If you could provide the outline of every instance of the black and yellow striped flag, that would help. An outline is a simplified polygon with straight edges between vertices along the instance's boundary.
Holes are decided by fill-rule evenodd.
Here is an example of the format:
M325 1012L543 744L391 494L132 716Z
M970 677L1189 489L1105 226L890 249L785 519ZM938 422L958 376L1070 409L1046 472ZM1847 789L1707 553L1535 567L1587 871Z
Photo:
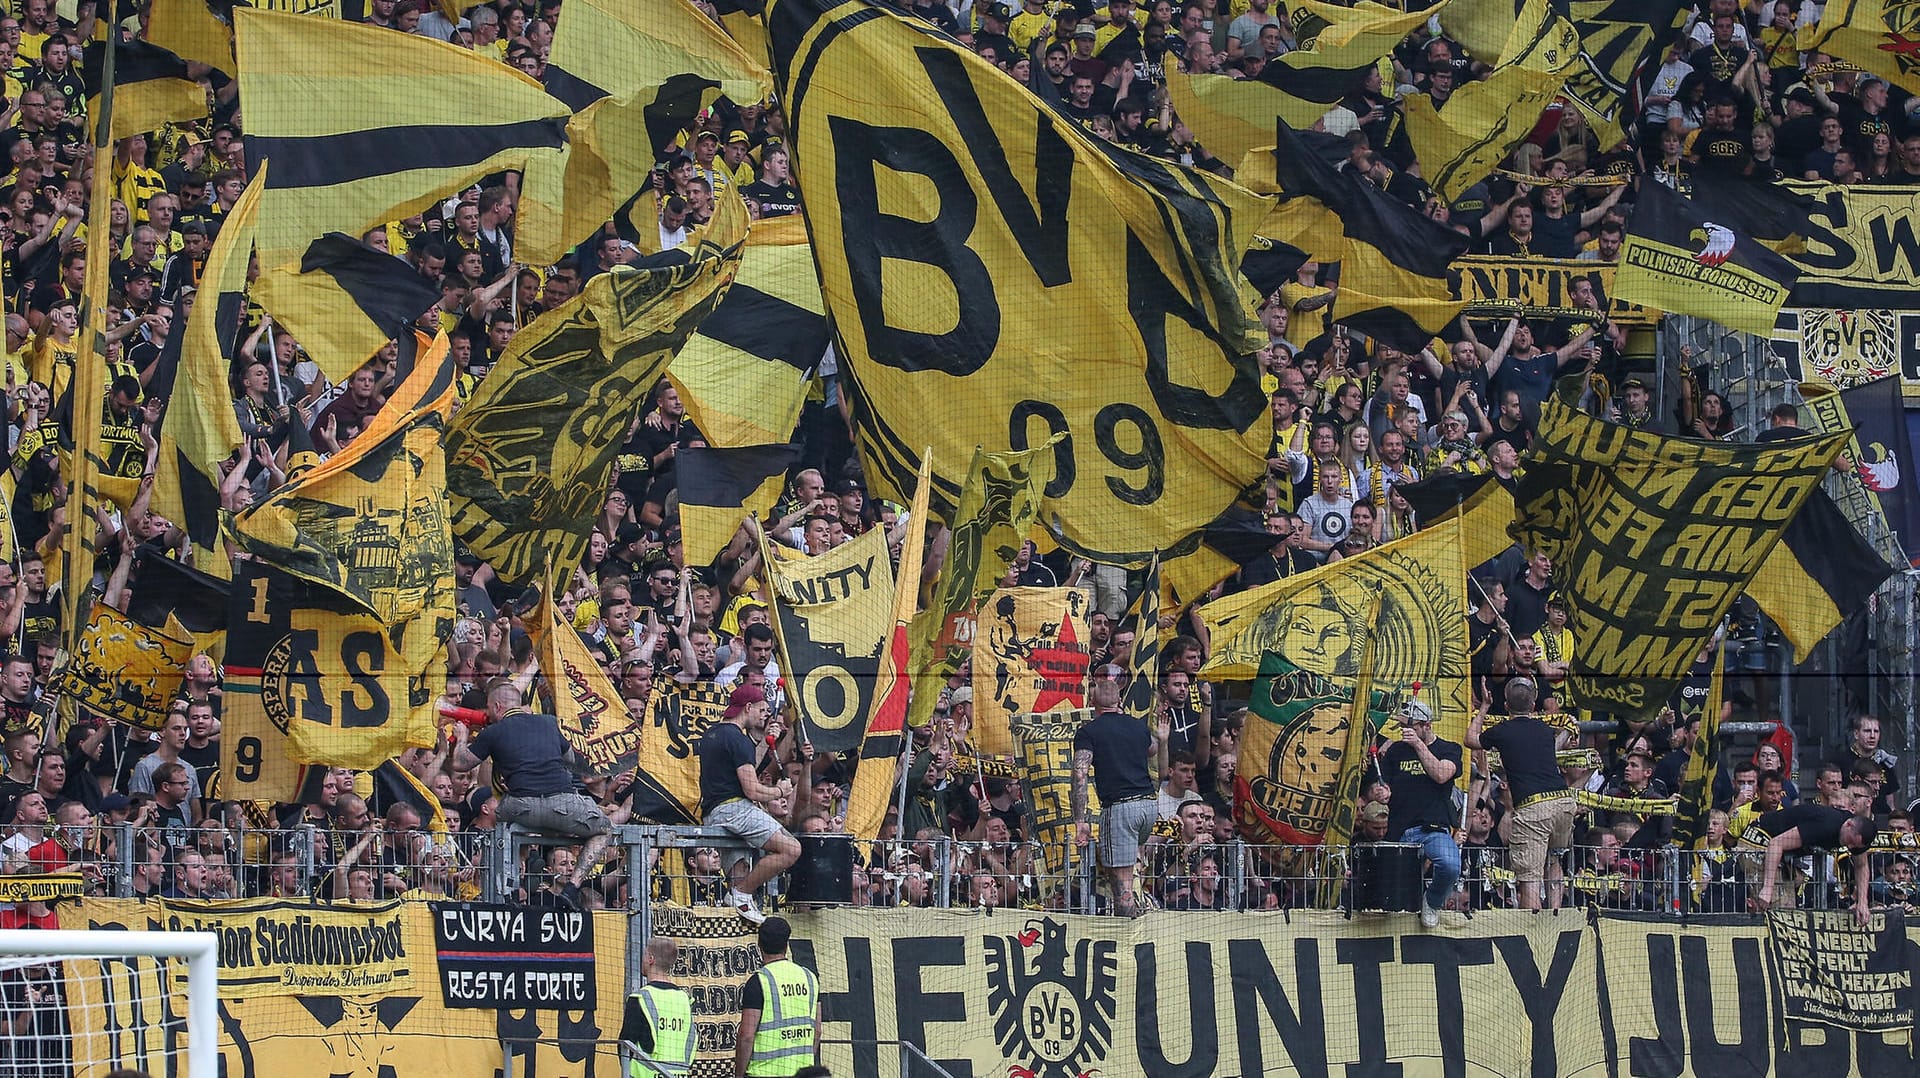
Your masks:
M802 219L798 214L755 221L748 235L737 278L716 309L705 318L667 371L692 421L711 445L722 447L764 446L793 437L808 390L809 376L825 354L832 336Z
M451 829L444 808L438 797L396 759L389 759L374 770L372 778L375 811L381 815L395 804L404 804L414 809L421 819L423 827L435 841L446 840Z
M1309 150L1291 127L1281 120L1276 131L1275 167L1280 186L1289 198L1310 199L1337 216L1345 239L1340 292L1332 314L1335 321L1406 352L1418 352L1459 315L1462 304L1449 296L1448 265L1466 248L1467 237L1428 217L1359 176L1334 170Z
M1238 79L1225 75L1190 75L1168 70L1165 78L1176 112L1209 153L1236 166L1251 150L1269 145L1276 115L1295 128L1308 128L1354 91L1367 70L1392 52L1409 33L1428 19L1430 11L1402 11L1367 2L1347 7L1307 0L1287 4L1297 29L1304 18L1314 20L1322 26L1312 47L1290 51L1270 60L1257 79Z
M777 501L788 471L798 459L798 447L789 443L739 447L685 446L676 451L676 470L684 560L688 566L709 566L732 539L746 517L764 518Z
M507 582L523 585L536 581L549 560L569 572L584 556L589 521L601 510L607 474L627 433L627 424L684 343L719 300L735 273L748 224L743 202L724 199L701 243L655 256L641 265L594 276L577 296L521 332L457 416L448 433L448 482L455 532Z
M419 316L440 301L440 293L405 262L337 231L316 239L308 247L298 266L282 266L264 270L254 285L253 298L293 334L331 382L344 382L374 352L410 331Z
M1123 622L1135 633L1131 652L1127 659L1128 682L1122 705L1124 712L1152 725L1157 707L1157 689L1160 648L1160 561L1157 557L1150 565L1142 589L1130 605Z
M1693 5L1684 0L1566 0L1563 11L1579 37L1579 52L1562 92L1584 112L1604 151L1619 144L1644 105L1644 100L1669 48L1685 26Z
M1143 565L1163 546L1207 522L1263 472L1271 421L1253 355L1255 325L1243 297L1238 261L1272 201L1205 172L1114 147L1092 137L981 57L886 6L862 0L773 0L768 22L799 187L810 193L807 219L868 484L878 496L904 501L929 440L937 457L934 499L942 516L957 502L973 450L1018 452L1062 433L1047 507L1058 520L1061 546L1111 563ZM1062 318L1060 311L1126 311L1125 317Z
M1693 202L1660 183L1643 184L1627 232L1613 284L1614 299L1668 312L1705 318L1740 331L1764 337L1771 336L1781 307L1801 275L1800 267L1723 222L1710 221Z
M136 40L115 44L111 141L116 141L140 133L156 130L169 123L180 123L206 116L208 109L207 90L187 76L187 64L164 49ZM88 107L89 122L99 114L97 96L102 90L105 43L96 43L85 48L83 78L95 102Z
M614 216L616 209L647 186L650 171L702 111L722 95L741 103L760 101L771 91L771 75L715 23L690 4L636 4L629 0L572 0L556 31L543 81L549 93L570 105L577 113L568 126L571 137L589 153L575 153L566 172L564 233L572 242L585 237Z
M1816 489L1788 526L1745 590L1787 637L1801 662L1811 655L1812 649L1851 614L1866 607L1875 590L1897 571L1856 530L1824 490Z
M1525 0L1521 10L1505 25L1509 33L1498 64L1483 80L1471 81L1455 90L1440 110L1426 94L1413 94L1404 100L1406 130L1421 166L1421 177L1450 202L1494 170L1537 126L1541 113L1555 98L1578 58L1578 36L1570 22L1554 12L1548 0Z
M204 64L231 77L239 72L234 53L232 16L233 0L150 0L146 39L155 46L168 51L183 60Z
M240 446L242 436L232 404L228 355L246 313L249 264L262 192L269 167L262 165L229 213L208 256L192 310L184 328L174 331L183 335L176 391L168 400L159 435L161 447L153 500L155 510L184 529L203 555L198 563L210 567L226 564L227 558L216 555L222 476L217 466Z
M1237 571L1243 565L1271 550L1275 540L1267 530L1261 512L1237 504L1225 511L1214 521L1167 550L1159 564L1160 603L1178 610L1202 600L1213 587Z
M565 254L558 194L571 149L566 129L570 109L528 76L478 52L373 26L239 7L235 12L241 93L245 102L248 160L270 163L257 240L262 269L296 263L312 238L336 231L358 236L378 224L400 219L495 172L523 172L515 251L523 261L544 265Z
M1697 840L1705 835L1713 798L1713 788L1722 756L1719 728L1725 684L1725 648L1711 647L1711 668L1709 687L1694 740L1683 773L1680 788L1674 792L1678 800L1678 811L1674 826L1673 841L1681 849L1691 849Z

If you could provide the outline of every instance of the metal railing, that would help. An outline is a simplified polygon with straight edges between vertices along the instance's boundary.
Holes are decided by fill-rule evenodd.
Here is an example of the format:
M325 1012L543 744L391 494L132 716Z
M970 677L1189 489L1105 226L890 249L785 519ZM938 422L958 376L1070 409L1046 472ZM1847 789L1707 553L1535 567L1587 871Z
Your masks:
M111 823L80 833L54 833L92 895L218 899L280 897L321 903L445 897L619 909L644 916L655 903L718 907L755 852L725 833L696 827L626 826L578 893L565 888L578 844L512 827L434 837L424 832L338 832L311 825L290 829L205 826L184 834ZM845 835L808 836L811 857L844 865L846 881L795 892L791 876L775 880L759 897L767 909L839 905L944 909L1015 908L1092 913L1110 912L1114 899L1086 849L1031 840L996 844L945 838L858 843ZM1197 911L1354 908L1355 871L1370 871L1355 847L1263 845L1157 832L1142 846L1135 872L1136 898L1153 908ZM1548 902L1670 913L1741 912L1758 884L1759 861L1753 854L1612 846L1577 847L1550 858ZM1453 902L1463 910L1517 905L1513 874L1504 845L1462 843L1462 875ZM1810 908L1840 908L1852 871L1824 853L1787 858L1781 876L1785 899ZM1873 853L1876 898L1882 897L1893 852ZM15 863L14 872L53 867ZM638 886L629 868L646 865Z

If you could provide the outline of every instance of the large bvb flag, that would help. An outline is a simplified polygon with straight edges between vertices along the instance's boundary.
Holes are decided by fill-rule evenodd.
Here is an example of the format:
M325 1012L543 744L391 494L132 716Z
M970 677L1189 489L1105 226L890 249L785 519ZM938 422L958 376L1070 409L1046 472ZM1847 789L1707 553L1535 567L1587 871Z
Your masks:
M521 257L536 264L556 261L564 254L557 197L571 148L566 131L570 108L527 76L482 53L369 25L243 8L234 10L249 162L271 162L260 221L257 256L263 269L297 262L310 239L336 230L356 237L375 225L397 220L494 172L521 170L523 193L515 244Z
M904 501L927 439L937 462L934 497L944 513L954 504L974 449L1017 450L1065 433L1047 500L1067 547L1114 563L1146 564L1154 551L1208 522L1262 471L1268 431L1237 266L1269 202L1220 178L1094 141L985 60L919 24L866 1L778 0L768 8L774 59L823 289L842 347L839 357L869 483L878 495Z
M650 257L641 265L594 276L580 294L517 335L503 358L459 413L447 434L448 482L454 530L503 580L522 585L536 580L548 560L569 573L585 553L587 525L604 501L606 478L632 416L680 348L723 295L737 265L747 214L739 198L722 199L700 245Z
M1663 707L1737 595L1748 585L1807 498L1815 490L1850 433L1845 431L1757 444L1705 443L1644 433L1588 417L1555 396L1543 404L1538 435L1528 455L1516 501L1515 537L1529 550L1547 553L1561 577L1573 618L1576 646L1567 684L1571 705L1649 718Z
M1662 184L1642 183L1614 279L1614 298L1672 313L1707 318L1733 329L1763 337L1771 336L1781 306L1801 275L1798 267L1727 224L1708 219L1695 204Z

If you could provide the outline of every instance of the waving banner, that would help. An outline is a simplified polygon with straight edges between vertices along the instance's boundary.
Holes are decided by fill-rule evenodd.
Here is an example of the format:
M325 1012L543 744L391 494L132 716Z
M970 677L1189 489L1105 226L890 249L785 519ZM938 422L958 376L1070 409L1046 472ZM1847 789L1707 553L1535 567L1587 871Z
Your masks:
M811 192L808 219L869 484L877 495L905 502L924 446L931 442L937 511L944 517L957 500L973 450L1024 450L1061 433L1046 498L1068 548L1113 563L1144 565L1155 551L1205 524L1262 473L1270 434L1237 267L1270 201L1214 176L1123 150L1092 138L976 54L881 5L855 0L775 0L767 17L800 187ZM939 423L928 423L928 402L940 402Z
M979 608L972 660L972 676L976 745L983 754L1011 755L1015 749L1011 725L1015 716L1083 707L1089 666L1091 592L1081 588L1009 588L996 590Z
M1664 438L1588 417L1554 396L1544 403L1538 432L1517 492L1515 535L1526 549L1550 557L1572 611L1576 646L1567 682L1572 705L1649 718L1666 704L1737 594L1744 590L1851 435L1845 430L1777 442L1742 444Z
M857 749L864 735L866 718L871 714L881 652L893 626L894 581L885 529L877 527L821 556L807 557L770 543L765 548L773 553L766 565L771 578L776 628L782 652L781 668L807 737L817 750L839 753Z

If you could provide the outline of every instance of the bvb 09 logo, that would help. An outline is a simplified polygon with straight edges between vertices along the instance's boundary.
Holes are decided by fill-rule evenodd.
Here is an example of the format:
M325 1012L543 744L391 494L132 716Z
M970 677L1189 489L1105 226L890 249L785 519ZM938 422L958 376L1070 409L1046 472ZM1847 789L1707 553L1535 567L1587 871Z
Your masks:
M1093 1078L1111 1046L1117 979L1117 944L1110 940L1080 940L1069 953L1066 923L1048 917L1030 920L1018 935L987 938L988 998L997 1042L1008 1059L1008 1078Z

